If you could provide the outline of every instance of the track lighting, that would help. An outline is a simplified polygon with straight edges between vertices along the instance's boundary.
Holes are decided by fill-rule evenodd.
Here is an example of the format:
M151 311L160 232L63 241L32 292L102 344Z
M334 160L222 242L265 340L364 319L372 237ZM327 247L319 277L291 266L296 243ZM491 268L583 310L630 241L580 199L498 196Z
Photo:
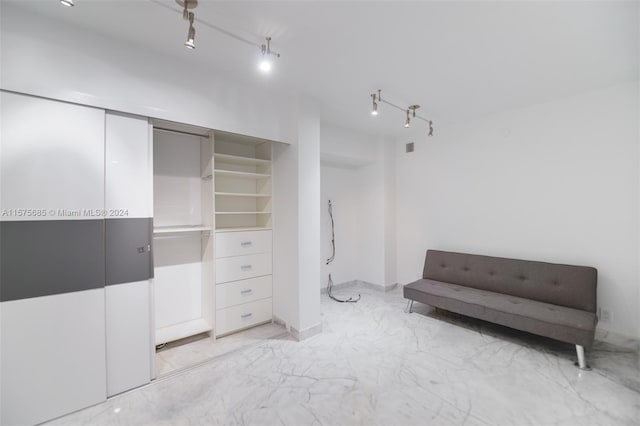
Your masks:
M60 0L60 3L65 6L69 7L73 7L74 5L74 1L72 0Z
M187 41L185 42L185 46L190 49L195 49L195 29L193 25L194 16L194 12L189 12L188 15L190 24L189 27Z
M280 53L276 53L271 50L270 45L271 37L266 37L266 44L262 44L260 47L261 55L261 59L259 65L259 69L263 72L267 73L271 71L272 65L271 56L280 57Z
M181 7L178 9L173 5L167 4L165 0L148 0L156 5L175 12L181 13L184 20L189 22L189 27L187 40L185 46L191 49L195 49L195 33L194 22L197 22L200 26L204 26L217 32L253 47L258 47L262 55L259 68L267 73L272 67L270 60L274 57L279 58L281 55L271 49L270 45L271 37L266 37L266 44L258 44L232 32L199 18L196 18L190 10L196 8L198 4L198 0L174 0Z
M188 35L185 43L184 44L187 48L191 49L195 49L195 34L194 21L195 17L194 13L189 11L189 9L193 9L197 7L199 1L195 0L175 0L182 8L182 14L183 20L189 21Z
M378 115L378 104L380 89L377 96L375 93L371 94L372 99L373 101L371 115L375 115L374 116Z
M406 119L404 125L405 128L409 128L411 125L411 118L415 118L424 121L428 123L428 136L433 136L433 122L422 117L416 114L416 110L420 108L420 105L415 104L411 105L406 108L403 108L393 103L381 98L381 90L378 90L377 94L372 92L371 96L373 101L371 115L378 115L378 104L382 102L406 113Z

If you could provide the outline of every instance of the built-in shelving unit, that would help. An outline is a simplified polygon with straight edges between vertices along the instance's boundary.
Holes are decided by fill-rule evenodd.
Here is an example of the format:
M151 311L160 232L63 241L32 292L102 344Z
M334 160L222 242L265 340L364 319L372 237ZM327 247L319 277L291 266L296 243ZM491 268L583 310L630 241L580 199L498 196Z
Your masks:
M216 323L215 332L217 336L229 334L245 328L272 321L272 183L271 142L243 136L215 132L214 159L216 267Z
M272 205L271 178L272 165L271 160L271 142L247 137L223 133L216 133L216 137L214 153L214 168L216 232L221 232L253 229L251 230L271 229L271 209Z

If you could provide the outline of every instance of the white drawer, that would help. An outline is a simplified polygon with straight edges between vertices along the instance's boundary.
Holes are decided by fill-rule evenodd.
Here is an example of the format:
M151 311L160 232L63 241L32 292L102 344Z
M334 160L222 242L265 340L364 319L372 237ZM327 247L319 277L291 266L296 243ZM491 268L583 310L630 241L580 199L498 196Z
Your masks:
M258 254L217 259L215 265L216 283L223 283L231 281L236 281L266 275L272 274L272 253Z
M216 311L216 335L221 335L262 323L272 320L272 299L268 298L222 309Z
M225 283L216 285L216 308L219 309L255 301L261 299L272 297L272 275L266 276L244 280Z
M216 233L216 257L220 258L261 253L272 252L272 233L269 229L262 231L230 232Z

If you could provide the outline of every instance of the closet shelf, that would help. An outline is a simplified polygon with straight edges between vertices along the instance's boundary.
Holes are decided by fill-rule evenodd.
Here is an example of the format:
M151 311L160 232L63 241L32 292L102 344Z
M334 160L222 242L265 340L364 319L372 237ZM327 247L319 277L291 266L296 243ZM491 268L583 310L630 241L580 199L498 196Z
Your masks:
M198 334L211 331L212 329L208 322L201 318L193 320L157 329L156 328L155 344L157 345L177 340Z
M245 172L232 171L228 170L216 169L214 172L216 176L223 176L242 179L264 179L272 177L270 174L257 173Z
M232 232L256 231L268 230L272 230L272 228L270 227L224 227L220 228L217 228L215 232L217 233Z
M266 215L271 214L271 212L251 211L227 211L221 212L223 211L219 211L215 212L215 215Z
M239 156L235 155L223 154L216 153L214 156L215 160L224 163L238 165L257 165L268 164L272 162L269 160L254 158Z
M267 198L272 196L271 194L267 194L247 193L223 192L215 192L216 197L217 196L232 197L254 197Z
M184 233L188 233L203 232L212 231L212 228L199 225L194 226L188 225L183 226L172 226L158 227L154 227L153 234L156 235L162 235Z

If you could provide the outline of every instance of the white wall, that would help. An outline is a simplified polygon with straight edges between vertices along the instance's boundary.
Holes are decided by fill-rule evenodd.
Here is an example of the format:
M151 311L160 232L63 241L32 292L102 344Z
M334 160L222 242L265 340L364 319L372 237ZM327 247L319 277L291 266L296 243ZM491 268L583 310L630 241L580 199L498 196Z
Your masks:
M274 147L274 160L273 177L276 205L274 212L274 227L277 231L273 237L274 255L278 260L274 262L274 316L294 329L294 335L301 339L307 338L321 330L320 315L320 300L318 291L320 271L320 266L317 260L320 256L320 231L318 225L320 218L320 116L315 104L307 99L299 99L291 118L298 124L295 134L290 137L297 142L289 146L278 145Z
M321 166L321 204L320 208L321 218L321 264L320 287L326 288L329 273L331 273L334 284L363 279L360 275L360 258L359 254L360 232L360 206L358 201L360 188L359 181L359 168L333 165L323 162ZM335 231L336 257L332 263L327 266L326 261L331 255L331 221L328 211L328 200L332 200Z
M326 287L329 272L335 284L356 280L360 280L379 285L395 284L395 260L389 262L395 255L395 234L393 186L394 168L393 145L380 138L346 129L324 124L321 131L322 184L321 221L322 248L321 255L321 288ZM326 260L330 255L331 226L327 210L328 198L334 202L334 215L336 226L336 261L326 266ZM385 158L385 152L391 156Z
M300 114L299 125L299 136L297 145L298 153L298 206L299 216L297 233L298 237L299 267L298 276L300 317L298 330L302 339L320 330L320 295L317 290L319 285L320 266L318 262L320 255L320 230L318 225L320 221L320 116L317 105L308 101L303 101L299 107Z
M282 110L290 108L294 100L289 94L266 89L250 82L235 82L208 69L180 63L175 59L82 30L29 13L8 2L1 2L1 38L0 55L1 89L9 90L145 116L291 143L287 137L291 134L290 126L296 124L283 119ZM186 68L189 72L185 79Z
M404 154L404 142L396 145L397 195L398 278L401 283L412 281L421 272L426 249L430 248L590 266L598 268L598 305L613 311L613 321L608 324L600 323L601 328L630 336L640 336L638 306L639 294L639 185L638 88L637 82L503 113L475 121L438 129L437 137L416 143L416 153Z

